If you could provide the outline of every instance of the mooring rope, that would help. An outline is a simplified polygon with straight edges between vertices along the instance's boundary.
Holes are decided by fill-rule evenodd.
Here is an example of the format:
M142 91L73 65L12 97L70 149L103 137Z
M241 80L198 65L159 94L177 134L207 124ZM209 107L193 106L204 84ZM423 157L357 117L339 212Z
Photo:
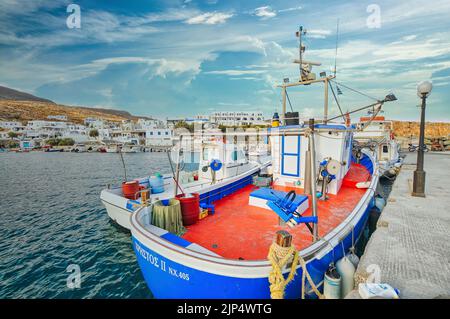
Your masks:
M286 287L293 279L296 274L296 268L300 262L302 269L302 299L305 299L306 278L314 292L320 299L324 299L324 295L321 294L311 277L307 269L305 260L300 255L293 245L289 247L283 247L274 242L273 242L269 250L268 259L272 265L272 269L269 275L270 289L272 299L283 299ZM290 272L287 278L284 278L282 270L284 266L288 263L291 258L293 258Z
M273 242L269 249L268 258L272 266L272 269L269 276L271 299L283 299L284 297L285 288L290 281L294 278L299 259L299 255L298 252L292 244L290 247L283 247L279 245L275 242ZM293 259L290 272L287 278L284 278L282 270L284 266L288 263L291 258Z

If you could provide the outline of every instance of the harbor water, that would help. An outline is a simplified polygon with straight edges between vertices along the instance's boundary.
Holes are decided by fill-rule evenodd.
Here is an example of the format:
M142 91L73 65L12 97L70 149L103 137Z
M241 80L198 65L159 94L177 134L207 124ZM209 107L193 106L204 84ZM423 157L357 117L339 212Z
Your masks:
M83 154L31 152L32 153L6 153L0 155L0 196L1 200L0 213L0 231L2 238L0 245L0 298L148 298L152 297L143 279L131 246L130 233L111 222L99 198L100 191L108 184L118 184L123 180L124 172L119 154L81 153ZM166 153L123 154L128 178L143 177L159 172L164 174L171 172ZM67 283L72 273L67 271L68 265L78 265L81 271L81 283L79 288L69 288ZM385 189L389 192L392 182L386 181Z
M0 245L0 298L152 298L143 279L131 245L130 234L111 222L99 198L100 191L110 183L120 183L123 179L123 167L119 154L82 153L84 154L31 152L32 153L8 153L0 155L0 203L0 231L2 238ZM136 154L124 154L128 177L131 178L153 174L157 172L167 173L171 172L166 153L138 153ZM81 272L81 281L80 288L68 288L67 281L72 272L67 272L68 265L79 265Z

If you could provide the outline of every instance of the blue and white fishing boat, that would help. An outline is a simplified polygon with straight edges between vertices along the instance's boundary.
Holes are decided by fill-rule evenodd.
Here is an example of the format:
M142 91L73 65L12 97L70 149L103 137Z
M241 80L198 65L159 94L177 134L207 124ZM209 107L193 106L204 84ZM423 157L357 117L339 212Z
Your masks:
M327 281L325 274L354 247L364 229L370 210L374 205L375 190L379 179L377 155L363 150L357 164L352 152L354 126L348 122L342 123L332 122L326 118L318 124L313 120L306 124L286 125L286 98L288 88L315 83L324 83L326 91L333 76L324 75L317 79L311 68L315 63L304 61L302 56L304 49L300 41L300 63L302 72L298 81L292 82L286 81L280 86L283 94L282 126L271 128L270 133L272 163L271 172L273 181L269 187L258 187L246 182L244 187L226 188L219 192L208 192L199 198L202 206L213 205L215 213L187 227L183 234L175 234L153 224L152 207L141 207L132 214L130 222L133 247L145 281L156 298L263 298L278 297L293 298L322 296ZM292 236L292 245L283 246L274 240L287 232ZM386 102L396 99L391 95L367 107L379 109ZM286 285L276 286L280 280L289 276L292 280ZM283 278L274 270L278 260ZM283 250L288 259L280 263ZM304 32L301 28L299 32L300 39ZM236 182L242 181L242 177L236 177Z

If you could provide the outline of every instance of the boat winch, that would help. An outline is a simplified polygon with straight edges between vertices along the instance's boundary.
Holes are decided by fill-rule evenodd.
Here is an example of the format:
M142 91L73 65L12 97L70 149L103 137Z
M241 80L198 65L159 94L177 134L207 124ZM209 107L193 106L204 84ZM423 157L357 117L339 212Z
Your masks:
M291 191L283 198L278 197L275 193L271 192L277 199L273 201L268 201L267 204L288 226L292 228L296 226L301 223L305 223L310 231L312 232L312 228L308 223L317 223L318 221L317 216L313 216L303 217L302 214L297 211L297 209L300 205L301 202L295 201L296 197L296 193L293 191Z
M320 200L325 200L328 198L327 195L327 187L330 182L335 179L341 167L341 163L338 161L331 158L326 158L320 163L318 180L322 180L322 187L321 192L318 196Z

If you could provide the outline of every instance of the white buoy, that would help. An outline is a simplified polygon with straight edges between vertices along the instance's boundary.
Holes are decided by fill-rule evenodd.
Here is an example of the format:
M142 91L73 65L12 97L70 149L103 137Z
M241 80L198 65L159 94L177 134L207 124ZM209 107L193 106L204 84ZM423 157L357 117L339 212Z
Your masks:
M382 197L376 196L375 199L375 205L378 209L381 213L382 211L386 205L386 200Z
M323 292L326 299L340 299L341 297L341 277L334 266L335 265L331 265L325 274L324 279L324 287Z
M351 253L347 254L347 258L351 261L355 268L356 269L359 263L359 257L353 252L349 252Z
M354 286L354 279L355 267L351 261L347 256L344 256L343 258L339 260L336 264L336 268L338 272L341 277L342 282L341 287L341 294L342 298L346 298L344 297L353 290Z

